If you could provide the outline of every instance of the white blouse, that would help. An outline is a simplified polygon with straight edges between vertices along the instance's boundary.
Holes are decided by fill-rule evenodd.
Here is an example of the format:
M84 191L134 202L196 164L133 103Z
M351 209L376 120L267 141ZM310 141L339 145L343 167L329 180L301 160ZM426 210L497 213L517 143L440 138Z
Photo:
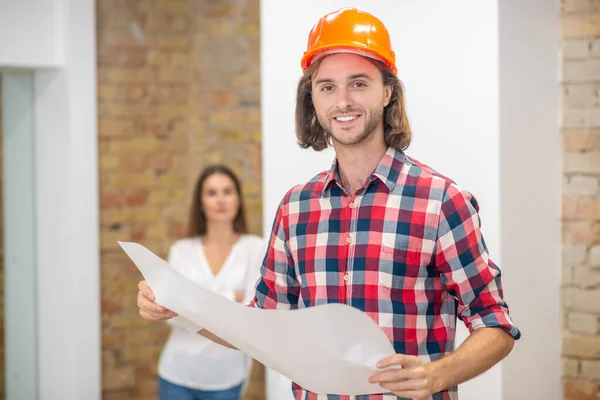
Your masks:
M175 384L194 389L211 391L228 389L247 382L251 371L252 359L242 352L224 347L211 341L196 333L183 321L179 322L178 317L169 320L172 330L159 359L158 374L163 378ZM266 249L265 242L258 236L247 234L241 236L234 246L218 273L214 275L209 266L200 237L182 239L174 243L169 250L168 263L189 280L235 301L235 291L245 291L244 304L248 304L254 297L256 283L260 275L260 269Z

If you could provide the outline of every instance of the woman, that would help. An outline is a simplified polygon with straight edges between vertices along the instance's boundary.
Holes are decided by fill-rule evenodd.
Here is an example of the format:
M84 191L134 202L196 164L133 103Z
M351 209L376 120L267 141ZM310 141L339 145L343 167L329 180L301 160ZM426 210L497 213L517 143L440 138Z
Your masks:
M247 303L253 298L255 285L260 274L260 267L265 250L262 238L247 233L245 216L239 181L232 171L223 166L210 166L203 171L196 182L190 214L188 237L177 241L170 247L168 259L170 265L192 281L234 301ZM158 367L160 400L239 400L244 392L251 371L252 359L244 353L226 348L187 330L176 318L168 321L172 326L172 331L161 354Z

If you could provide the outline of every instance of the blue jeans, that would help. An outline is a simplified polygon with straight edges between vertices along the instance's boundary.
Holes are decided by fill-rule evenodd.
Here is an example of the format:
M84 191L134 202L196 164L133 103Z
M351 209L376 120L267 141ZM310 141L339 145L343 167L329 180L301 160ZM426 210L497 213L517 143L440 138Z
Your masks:
M159 383L158 388L160 400L241 400L241 391L243 387L243 383L237 386L229 389L216 391L205 391L187 388L187 387L177 385L159 377Z

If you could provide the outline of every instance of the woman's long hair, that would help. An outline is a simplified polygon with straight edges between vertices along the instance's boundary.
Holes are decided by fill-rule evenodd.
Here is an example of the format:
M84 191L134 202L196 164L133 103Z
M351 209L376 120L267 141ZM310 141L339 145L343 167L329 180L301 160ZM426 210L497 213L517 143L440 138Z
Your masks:
M232 179L239 199L239 205L238 212L233 222L234 232L242 234L247 233L247 227L244 204L241 191L241 185L239 180L232 170L223 165L212 165L205 168L199 176L197 180L194 188L188 224L188 236L192 237L206 234L207 230L207 224L206 217L203 211L202 200L202 192L205 181L211 176L217 174L225 175Z

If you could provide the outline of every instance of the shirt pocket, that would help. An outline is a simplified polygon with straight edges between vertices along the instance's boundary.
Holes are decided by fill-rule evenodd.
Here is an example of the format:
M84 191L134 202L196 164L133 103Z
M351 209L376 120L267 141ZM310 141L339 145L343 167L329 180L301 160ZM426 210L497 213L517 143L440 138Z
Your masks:
M412 287L420 276L427 275L426 269L429 258L422 248L409 244L408 237L400 235L384 236L381 245L379 263L379 284L390 293L391 297L395 298L399 291L412 288L406 287L408 282Z

